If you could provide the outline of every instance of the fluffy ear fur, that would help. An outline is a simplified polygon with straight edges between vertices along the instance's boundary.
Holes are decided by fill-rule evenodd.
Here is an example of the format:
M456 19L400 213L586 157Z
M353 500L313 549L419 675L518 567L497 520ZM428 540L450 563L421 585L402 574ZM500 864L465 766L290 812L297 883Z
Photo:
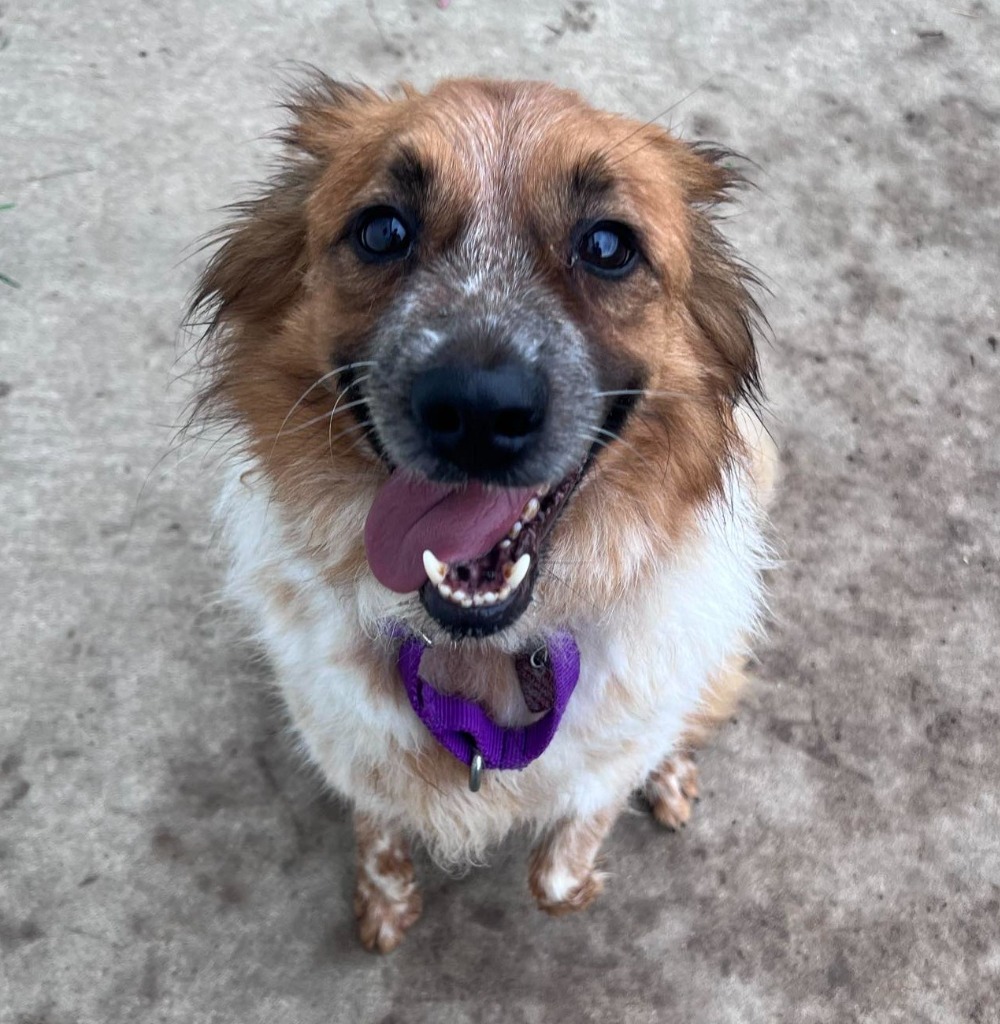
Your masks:
M706 363L716 375L722 389L734 404L742 401L756 407L762 398L755 335L764 322L762 313L749 289L760 285L750 269L738 259L717 228L713 218L717 207L731 199L730 192L746 184L743 175L723 163L734 159L734 154L724 149L704 144L693 144L687 148L694 161L687 183L689 203L692 211L691 240L692 279L688 301L689 311L706 345Z
M301 285L305 269L306 222L305 205L324 160L333 156L333 137L338 127L348 120L350 107L379 100L378 95L366 88L339 83L317 72L283 106L292 114L290 123L274 136L287 147L279 170L257 198L231 206L235 219L208 239L208 244L223 242L205 270L192 305L192 313L209 314L209 330L217 328L223 321L234 322L281 316Z
M223 241L207 265L192 304L192 315L208 313L207 325L211 333L223 324L280 317L299 290L305 270L306 219L305 204L316 173L302 161L289 161L288 165L270 181L260 197L232 206L235 218L211 238L210 242Z
M387 103L386 98L366 86L337 81L317 71L313 71L306 84L300 86L283 106L292 114L290 124L276 133L276 137L287 145L318 159L325 159L333 155L334 143L332 138L338 129L348 124L358 108Z
M289 157L284 168L270 180L264 192L257 198L233 205L234 220L210 236L205 245L221 242L202 275L190 307L187 324L202 328L196 361L203 383L192 405L185 432L196 424L229 418L232 381L226 372L240 350L252 342L249 333L266 331L281 322L303 285L307 263L305 205L316 171L302 161Z
M190 306L188 324L203 327L199 363L207 382L196 403L191 420L225 412L223 368L228 365L236 346L249 343L248 330L260 335L273 329L284 319L303 286L307 268L307 232L306 205L324 165L333 154L335 133L361 105L385 102L368 88L339 83L317 72L283 105L292 115L289 125L275 133L286 148L278 170L258 196L230 207L234 219L207 238L206 245L220 244L203 273Z

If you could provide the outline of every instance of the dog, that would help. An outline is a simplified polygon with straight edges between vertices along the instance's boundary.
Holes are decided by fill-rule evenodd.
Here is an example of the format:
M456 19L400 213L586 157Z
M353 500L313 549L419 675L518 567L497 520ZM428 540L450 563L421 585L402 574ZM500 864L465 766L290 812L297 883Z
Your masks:
M221 231L192 304L193 318L206 324L195 419L224 424L232 441L218 514L229 559L229 586L273 664L295 736L330 788L352 804L357 844L356 915L364 947L388 953L420 916L421 900L408 844L416 836L444 866L476 863L512 829L532 832L529 887L539 907L554 916L586 907L604 887L597 856L603 839L635 790L644 794L657 820L673 829L686 824L698 789L693 752L731 712L745 679L744 660L762 619L763 575L770 563L764 511L775 477L775 450L760 426L755 281L718 232L716 212L742 180L725 150L679 140L658 126L595 110L575 93L542 83L463 79L386 94L316 75L290 99L280 169Z

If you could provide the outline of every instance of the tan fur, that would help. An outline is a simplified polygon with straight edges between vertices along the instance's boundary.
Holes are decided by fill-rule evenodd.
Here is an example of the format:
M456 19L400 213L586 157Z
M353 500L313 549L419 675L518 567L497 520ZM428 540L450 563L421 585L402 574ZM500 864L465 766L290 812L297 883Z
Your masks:
M602 891L605 877L595 866L600 847L618 815L618 807L604 811L588 820L566 819L552 828L533 850L529 863L529 887L540 909L553 916L559 916L586 908Z
M354 912L358 921L360 938L366 949L387 954L397 946L408 928L416 922L422 910L422 899L415 883L413 866L405 839L400 832L380 826L366 815L355 815L358 869L354 900Z
M725 666L710 679L701 693L699 707L687 720L687 727L678 745L681 750L692 751L704 745L719 726L733 716L741 693L747 682L744 660L740 655L729 660Z
M556 237L566 230L561 200L554 187L580 159L583 138L594 153L617 152L627 214L636 211L648 228L652 266L671 301L645 282L627 284L612 296L564 292L566 306L595 328L610 357L636 359L649 373L647 408L631 420L621 445L609 447L600 466L601 487L584 487L560 529L560 550L580 551L578 534L590 531L601 507L613 501L624 519L617 527L647 532L650 557L639 564L619 561L615 544L603 547L610 561L598 575L581 568L548 596L555 602L570 589L597 608L642 579L649 566L678 543L694 510L721 487L722 469L740 443L729 407L741 381L757 374L747 319L753 311L742 277L700 205L723 199L735 176L650 125L643 126L587 107L574 94L535 84L456 81L394 103L372 92L323 83L293 106L300 120L287 137L314 159L292 161L274 189L246 209L209 267L201 294L204 302L215 301L220 327L207 362L215 373L200 406L248 425L251 452L269 471L282 504L296 519L322 522L337 514L344 488L374 492L385 476L349 413L323 421L322 415L351 401L334 387L314 384L330 368L364 356L355 347L393 296L394 272L375 277L357 269L344 254L329 256L329 243L343 230L343 219L368 191L390 142L403 139L452 186L424 225L424 234L444 240L455 231L463 196L472 193L477 154L468 152L455 125L481 124L485 134L514 103L522 103L539 123L558 121L560 133L539 133L536 149L515 155L523 164L521 207L538 234ZM364 570L363 549L357 545L325 569L331 582L349 580ZM554 261L547 274L559 270L553 254L543 249L538 258ZM322 540L313 555L324 560Z
M699 797L697 769L692 755L684 750L679 750L668 758L647 778L644 790L654 816L659 823L672 830L685 827L692 813L692 804Z
M757 490L769 496L775 479L773 445L736 405L758 387L750 278L721 239L711 215L738 181L717 152L684 144L656 126L594 110L573 93L537 83L448 81L424 95L406 86L396 98L319 78L291 101L284 165L260 198L239 208L205 274L195 307L210 323L201 359L208 375L195 415L236 426L246 459L262 471L298 566L308 565L350 619L354 638L330 640L327 658L373 718L409 715L390 646L364 631L355 604L369 572L361 539L365 516L388 473L348 408L358 391L341 385L335 369L350 366L364 374L365 340L391 307L406 272L399 264L371 269L340 245L352 211L379 199L389 156L405 144L443 183L421 223L421 244L429 254L448 248L472 212L506 219L519 237L539 240L531 254L536 279L550 289L608 366L641 368L646 391L617 441L606 446L550 535L533 602L518 629L572 622L596 629L626 603L641 612L641 596L662 567L699 544L704 510L722 494L729 470L750 460ZM404 820L441 847L442 859L479 856L486 845L522 823L550 822L530 858L530 888L541 908L556 915L589 905L604 884L595 859L621 805L557 821L551 779L527 769L514 780L486 777L480 795L467 793L468 769L436 744L415 750L389 735L341 771L336 785L370 813L357 813L358 871L355 905L363 945L386 953L418 918L421 905L402 828ZM608 289L566 274L565 254L547 239L564 239L573 226L564 182L583 161L608 158L617 182L611 216L642 224L648 267ZM520 632L494 642L431 647L422 669L437 687L479 701L504 725L530 722L509 658ZM686 822L697 781L689 752L731 714L745 675L736 656L709 680L674 752L645 781L656 818L675 827ZM638 741L603 729L642 720L651 697L617 669L603 681L603 715L581 732L587 770L614 780L622 800L662 754L660 748L634 772ZM339 767L337 738L312 701L291 685L284 690L294 722L317 764ZM270 564L255 583L273 622L312 625L295 575Z

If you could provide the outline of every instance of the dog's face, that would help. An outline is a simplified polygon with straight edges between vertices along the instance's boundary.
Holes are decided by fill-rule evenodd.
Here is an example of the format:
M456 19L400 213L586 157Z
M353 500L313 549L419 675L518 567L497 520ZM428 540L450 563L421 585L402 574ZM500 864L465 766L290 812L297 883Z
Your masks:
M712 153L685 146L659 129L593 110L572 94L539 84L455 81L393 100L323 80L299 96L286 140L294 155L269 192L246 208L206 273L199 302L214 309L209 344L215 373L205 400L239 422L287 510L303 522L362 534L356 522L336 523L338 510L364 504L364 558L341 558L341 576L370 572L391 591L418 594L426 617L454 635L484 636L510 629L533 601L537 620L554 622L582 601L598 607L642 577L644 563L667 551L698 507L718 488L735 443L732 403L756 385L752 300L706 212L735 180Z

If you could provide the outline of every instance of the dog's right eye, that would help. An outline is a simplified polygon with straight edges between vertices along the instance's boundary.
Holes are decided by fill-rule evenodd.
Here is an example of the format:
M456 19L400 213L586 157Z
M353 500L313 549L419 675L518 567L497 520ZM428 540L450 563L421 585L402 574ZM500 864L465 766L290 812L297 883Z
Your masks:
M403 216L399 211L387 206L377 206L364 211L357 219L353 233L353 237L359 256L368 262L385 262L402 258L409 253L412 243L412 233Z

